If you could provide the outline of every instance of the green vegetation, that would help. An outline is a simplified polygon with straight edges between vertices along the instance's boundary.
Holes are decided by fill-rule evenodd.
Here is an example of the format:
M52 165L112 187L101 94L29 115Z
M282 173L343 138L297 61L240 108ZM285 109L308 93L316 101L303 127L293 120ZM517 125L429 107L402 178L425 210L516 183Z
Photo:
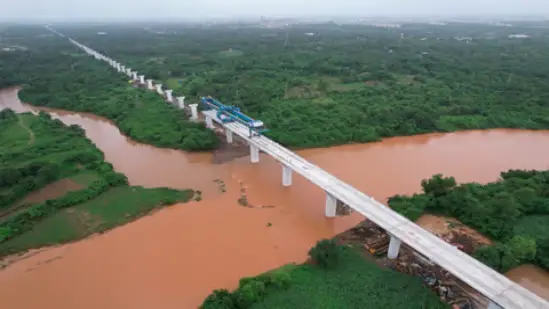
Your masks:
M84 131L78 126L66 126L58 120L53 120L47 113L41 113L37 116L30 114L16 114L10 110L2 110L0 114L0 209L3 216L0 222L0 256L42 246L76 240L97 232L101 232L135 219L160 206L189 201L195 193L191 190L174 190L166 188L147 189L129 186L125 176L114 171L111 164L104 161L103 153L84 135ZM58 180L69 178L84 187L76 191L70 191L62 196L32 204L20 205L19 201L29 193Z
M22 251L27 249L67 242L83 238L95 233L106 231L112 228L132 221L144 215L157 208L180 201L185 202L191 199L193 195L192 190L179 191L166 188L148 189L140 187L120 186L109 190L95 198L80 204L56 212L52 215L34 224L32 230L10 240L0 243L0 255Z
M58 30L116 59L123 59L125 63L152 78L160 81L185 78L182 86L175 88L177 93L193 100L202 95L211 95L226 103L239 106L245 112L264 121L271 130L268 134L282 144L295 147L327 146L346 143L375 141L383 137L431 132L500 127L538 129L549 129L549 73L545 68L549 58L548 28L516 23L512 28L487 25L451 23L443 26L412 23L397 29L387 29L364 25L340 25L329 23L317 25L295 24L281 29L242 25L212 25L201 27L178 24L151 24L149 33L140 25L55 26ZM510 33L525 33L531 36L527 39L508 39ZM474 39L470 42L454 39L469 36ZM98 36L97 31L106 31L109 35ZM241 51L243 56L234 56Z
M455 217L463 223L473 228L496 241L493 245L481 247L473 255L488 265L501 272L505 272L517 266L528 263L532 263L549 271L549 171L531 171L511 170L501 173L501 180L483 185L476 183L469 183L457 185L452 177L445 178L441 175L435 175L431 179L422 181L423 194L416 194L410 197L406 196L394 196L389 199L389 205L397 211L412 220L419 218L424 212L428 212Z
M21 100L32 104L83 112L90 112L113 120L123 133L138 141L148 143L156 146L194 151L210 150L217 147L218 141L214 133L202 124L189 121L182 111L166 102L154 92L137 89L128 84L127 79L104 63L96 61L93 57L73 57L69 55L79 50L65 38L49 37L32 40L30 32L38 30L31 28L17 28L9 32L14 36L8 39L15 42L25 42L29 49L24 52L11 53L0 59L0 88L13 85L26 85L20 93Z
M37 117L30 114L17 115L10 110L3 110L0 114L0 209L6 209L27 194L52 182L69 176L91 171L104 172L112 171L112 166L103 162L103 154L88 140L84 136L83 130L77 126L66 127L58 120L51 120L49 115L42 113Z
M423 286L421 280L389 269L381 268L371 261L365 259L360 253L349 247L338 247L339 263L332 269L328 269L309 264L295 266L291 265L254 278L245 278L240 281L239 288L231 293L225 290L216 291L206 299L200 309L293 309L349 309L354 308L369 309L389 308L424 309L450 308L447 304L442 303L436 295Z
M334 240L320 240L309 252L309 257L319 266L327 269L336 267L339 261L339 257L340 253L339 247Z

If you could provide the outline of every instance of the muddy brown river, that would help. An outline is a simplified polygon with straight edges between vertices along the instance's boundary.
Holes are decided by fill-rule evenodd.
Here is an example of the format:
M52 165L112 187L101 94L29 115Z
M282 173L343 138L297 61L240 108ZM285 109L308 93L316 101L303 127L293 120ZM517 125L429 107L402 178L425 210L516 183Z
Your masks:
M324 217L324 192L298 175L294 175L293 186L286 188L281 186L281 166L264 154L259 164L251 164L248 157L217 165L211 163L212 154L193 154L176 150L161 149L134 142L124 136L111 122L93 115L55 110L47 111L67 124L77 124L84 128L88 137L103 151L116 170L127 175L131 184L152 187L192 188L203 191L203 201L176 205L104 234L66 245L39 251L0 271L0 307L14 309L54 308L59 309L118 309L122 308L141 309L159 308L166 309L196 308L214 288L235 288L241 277L255 275L290 262L300 262L305 259L308 249L319 239L330 237L353 226L363 218L358 214L330 219ZM378 143L351 145L299 151L302 156L379 200L384 200L394 194L410 194L420 190L420 180L437 173L455 176L458 181L488 182L496 179L501 171L509 169L549 169L549 131L489 130L390 138ZM18 101L15 88L0 92L0 107L9 107L18 111L37 110ZM249 202L258 208L244 208L237 203L242 186L246 188ZM528 276L547 290L549 286L549 276L542 272L543 276ZM223 180L228 190L223 194L215 180Z

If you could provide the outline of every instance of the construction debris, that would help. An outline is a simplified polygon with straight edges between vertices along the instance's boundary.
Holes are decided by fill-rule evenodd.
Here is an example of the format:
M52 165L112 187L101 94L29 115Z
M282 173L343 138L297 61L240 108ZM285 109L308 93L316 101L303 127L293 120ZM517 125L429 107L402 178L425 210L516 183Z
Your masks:
M408 246L404 244L401 247L398 259L394 260L390 260L386 256L389 247L390 237L384 230L376 226L370 222L366 221L361 223L354 228L338 236L339 240L344 243L353 245L363 247L368 254L376 259L376 262L381 266L385 266L397 271L421 278L426 286L428 287L444 301L453 306L453 309L469 309L486 308L487 304L487 299L474 290L457 278ZM455 240L460 238L451 233L440 237L460 250L469 249L471 246L464 246Z

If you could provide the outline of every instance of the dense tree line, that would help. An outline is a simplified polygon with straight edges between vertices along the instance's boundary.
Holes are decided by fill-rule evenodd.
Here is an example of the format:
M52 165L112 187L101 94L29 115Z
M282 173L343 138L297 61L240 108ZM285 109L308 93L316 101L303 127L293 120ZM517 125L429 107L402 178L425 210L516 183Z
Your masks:
M389 205L397 211L412 220L416 220L425 212L447 215L457 218L463 223L477 230L495 241L493 245L482 247L477 250L474 255L488 265L499 271L504 272L514 267L527 263L533 263L549 271L549 171L533 171L511 170L501 173L501 180L483 185L476 183L468 183L457 185L453 177L434 176L430 179L422 181L423 193L410 196L395 196L389 199Z
M549 60L549 30L520 24L512 28L470 24L451 24L444 26L417 24L404 25L396 30L360 25L298 25L272 29L233 25L197 27L175 24L151 24L144 28L140 25L58 26L59 30L165 84L171 84L175 91L192 99L204 95L212 95L229 104L239 105L245 112L264 121L271 130L270 135L282 144L298 147L309 147L378 140L382 137L440 131L502 127L536 129L549 128L549 88L546 83L549 76L544 64ZM528 33L531 37L527 39L509 39L510 33Z
M155 93L133 88L121 74L117 73L105 63L96 61L79 50L66 39L48 35L33 39L32 34L37 30L32 27L12 30L12 36L6 41L25 45L27 49L23 51L7 52L0 57L0 87L19 85L25 85L20 94L21 99L32 104L84 112L89 112L112 119L122 131L133 139L160 147L197 151L209 150L217 147L218 141L214 133L207 129L202 124L189 121L182 111L166 103Z

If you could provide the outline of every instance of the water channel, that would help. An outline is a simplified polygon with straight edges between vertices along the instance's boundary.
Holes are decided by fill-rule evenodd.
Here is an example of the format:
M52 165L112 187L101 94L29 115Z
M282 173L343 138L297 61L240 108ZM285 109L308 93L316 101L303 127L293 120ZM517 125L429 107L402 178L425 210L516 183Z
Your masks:
M107 120L93 115L55 110L46 110L67 124L77 124L84 128L88 137L103 151L116 170L127 175L131 184L152 187L194 188L203 192L203 201L176 205L104 234L66 245L39 251L0 271L0 300L5 308L74 308L85 309L106 308L166 309L195 308L214 288L235 288L241 277L255 275L290 262L301 262L306 258L307 250L319 239L330 237L353 226L363 219L359 214L331 219L324 218L324 192L296 174L293 185L287 188L281 186L281 166L264 154L259 164L250 164L248 156L222 164L212 164L212 155L207 153L193 154L177 150L161 149L134 142L121 134L117 127ZM501 171L509 169L549 169L549 131L501 130L473 131L391 138L378 143L350 145L297 151L304 157L382 202L394 194L410 194L420 190L420 180L438 173L455 176L459 182L486 182L495 180ZM8 107L18 111L35 111L39 109L19 102L16 88L0 91L0 108ZM528 268L528 279L549 292L549 276L540 270L539 276L530 275ZM256 208L241 207L237 202L242 188L246 188L249 202ZM522 284L521 270L517 268L512 278ZM222 193L216 180L222 180L226 185L227 191Z

